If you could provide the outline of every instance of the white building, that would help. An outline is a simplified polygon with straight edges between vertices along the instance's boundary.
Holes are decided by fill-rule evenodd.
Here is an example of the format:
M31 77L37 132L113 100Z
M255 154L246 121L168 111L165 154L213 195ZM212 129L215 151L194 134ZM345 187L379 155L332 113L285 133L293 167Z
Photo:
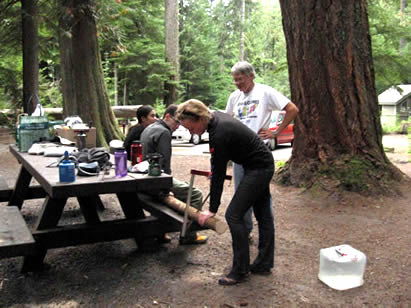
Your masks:
M382 93L378 96L378 101L380 109L381 115L381 124L384 125L384 124L393 125L398 124L402 121L407 121L411 114L411 83L406 85L401 85L393 86Z

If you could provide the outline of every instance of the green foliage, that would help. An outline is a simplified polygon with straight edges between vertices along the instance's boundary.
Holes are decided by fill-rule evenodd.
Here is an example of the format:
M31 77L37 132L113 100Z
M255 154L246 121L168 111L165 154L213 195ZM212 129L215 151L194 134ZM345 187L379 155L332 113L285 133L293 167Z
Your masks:
M158 118L162 118L165 112L166 108L167 108L165 104L159 100L158 99L154 105L154 108L156 112Z
M217 100L221 98L216 95L219 91L217 89L225 83L224 76L227 72L220 70L220 61L217 52L216 30L209 12L209 5L208 0L191 0L189 1L183 1L180 10L180 43L180 52L181 82L183 86L182 100L193 98L199 99L208 105L216 105Z
M400 131L401 125L399 124L382 124L383 134L399 133Z
M97 8L95 14L106 82L111 102L114 97L114 63L118 71L118 96L121 104L155 104L162 101L166 91L163 86L173 73L171 66L165 62L164 30L164 0L143 1L139 0L96 0ZM180 95L180 102L194 97L205 102L213 109L224 109L229 95L235 89L230 72L231 66L239 60L240 22L240 0L180 0L180 82L176 82ZM381 92L393 84L411 83L411 37L410 6L401 16L398 1L370 0L368 6L377 92ZM290 97L285 41L282 29L281 13L278 1L262 1L246 0L246 19L244 27L245 59L254 65L257 75L256 81L269 85ZM22 94L21 1L16 0L2 0L0 6L0 108L20 105ZM40 98L45 106L61 106L59 71L58 22L59 16L55 1L38 1L39 62L41 67L40 88ZM400 39L406 43L400 49Z
M113 66L117 63L118 73L119 97L123 97L126 87L126 100L122 104L153 104L165 95L164 84L171 73L171 67L164 59L164 13L163 1L120 1L116 2L105 0L100 2L97 12L100 47L105 56L105 73L108 90L112 97L114 93Z
M372 41L372 48L374 65L376 77L376 83L377 93L381 93L392 85L411 83L411 24L410 7L407 8L405 14L400 14L399 1L369 0L369 18L370 30ZM400 41L402 38L406 45L400 49Z
M246 21L245 30L245 48L246 60L253 64L256 71L257 77L256 81L262 83L272 86L285 95L290 97L290 92L288 74L288 68L286 56L286 44L282 29L282 22L280 8L256 3L248 10L249 15Z

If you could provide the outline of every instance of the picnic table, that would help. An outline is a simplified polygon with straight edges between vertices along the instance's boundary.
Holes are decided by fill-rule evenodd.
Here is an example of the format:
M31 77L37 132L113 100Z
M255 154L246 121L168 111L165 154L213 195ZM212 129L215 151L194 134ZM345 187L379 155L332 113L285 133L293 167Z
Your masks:
M57 158L33 155L19 152L15 145L10 145L10 151L19 162L21 167L16 183L10 194L7 212L0 206L1 217L0 224L4 227L10 225L9 231L0 229L0 257L24 256L22 272L33 271L41 269L48 249L64 247L98 242L134 238L139 246L144 244L146 240L160 236L166 232L180 231L182 220L182 216L155 201L143 192L148 192L152 195L163 190L168 190L172 185L172 176L165 174L158 176L149 176L145 174L129 173L126 177L116 178L113 168L108 175L76 177L76 181L71 183L59 183L58 167L47 167ZM101 202L100 196L104 194L116 194L125 218L115 217L111 220L100 220L98 209ZM30 231L22 218L20 211L26 199L34 197L44 197L44 201L36 219L34 227ZM79 223L67 225L59 223L69 197L77 198L85 223ZM30 185L33 178L40 184L37 188ZM143 209L149 211L152 215L146 216Z

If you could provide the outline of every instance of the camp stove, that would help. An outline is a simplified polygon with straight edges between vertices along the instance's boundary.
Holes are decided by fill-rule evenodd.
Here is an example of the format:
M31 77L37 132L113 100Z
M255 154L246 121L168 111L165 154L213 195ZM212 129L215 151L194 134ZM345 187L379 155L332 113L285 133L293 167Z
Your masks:
M151 154L147 154L147 159L149 163L148 171L148 175L153 176L160 176L162 172L160 162L161 157L162 159L162 155L159 153L149 153Z

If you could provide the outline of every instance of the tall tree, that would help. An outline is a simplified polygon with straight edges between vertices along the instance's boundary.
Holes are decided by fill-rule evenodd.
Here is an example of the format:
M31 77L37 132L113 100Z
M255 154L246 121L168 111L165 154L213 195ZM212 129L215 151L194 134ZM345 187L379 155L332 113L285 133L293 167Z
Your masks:
M241 19L240 17L241 22L240 35L240 55L239 57L240 61L244 61L244 40L245 22L245 0L241 0L241 5L240 9L241 13Z
M77 101L75 77L74 73L73 62L72 37L72 26L74 23L74 15L72 11L72 0L62 0L59 7L60 11L59 16L59 41L60 63L60 72L62 80L61 90L63 97L63 111L65 117L73 114L71 113L76 111Z
M113 112L111 108L105 84L98 42L95 19L95 0L69 0L61 2L63 6L61 12L65 15L61 17L64 22L64 31L70 30L70 34L66 37L68 46L68 52L61 55L63 58L61 62L64 67L65 72L63 76L67 78L63 83L71 82L71 93L76 97L69 103L64 100L64 113L67 115L79 115L85 123L92 122L97 131L97 146L108 146L107 142L113 139L121 139L122 135ZM72 58L67 60L67 56Z
M404 15L406 14L407 3L407 0L400 0L400 20L403 22L405 18L404 19ZM406 38L405 40L402 36L400 39L400 49L404 49L406 45Z
M38 102L39 82L39 73L38 50L37 4L37 0L21 0L22 8L21 6L22 16L22 33L23 55L23 108L25 113L32 113Z
M400 178L400 173L390 162L385 155L382 144L382 131L379 118L369 31L366 0L326 1L316 1L280 0L283 19L283 26L286 38L292 101L298 105L300 112L295 127L296 138L294 144L292 156L283 172L279 175L282 180L295 184L310 183L321 181L321 175L328 175L336 179L336 185L349 190L361 191L365 190L378 191L382 188L386 188L387 181Z
M178 94L177 90L176 83L179 79L179 19L178 0L165 0L165 43L166 57L167 61L171 63L174 70L174 74L170 76L170 80L166 84L167 93L165 99L165 104L169 105L176 102L178 98Z

